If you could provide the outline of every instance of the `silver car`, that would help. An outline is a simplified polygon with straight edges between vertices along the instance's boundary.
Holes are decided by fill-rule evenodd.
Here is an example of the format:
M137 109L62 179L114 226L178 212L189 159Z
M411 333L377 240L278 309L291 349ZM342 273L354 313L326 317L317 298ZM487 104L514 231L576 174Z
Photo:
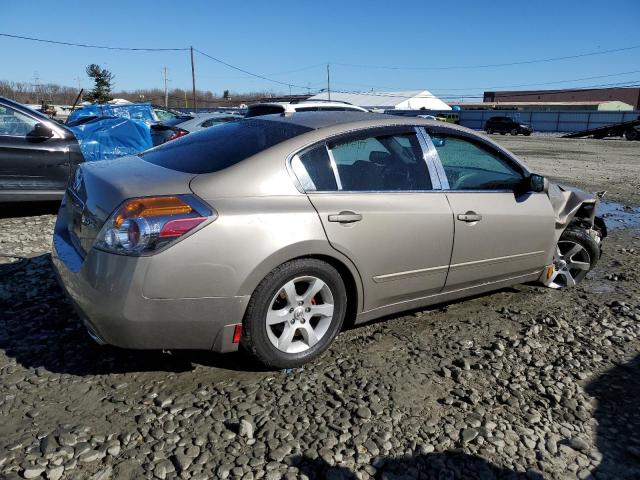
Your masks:
M136 156L82 164L71 179L55 227L53 261L61 281L93 338L99 342L137 349L206 349L226 353L242 347L266 365L282 368L298 366L324 352L347 320L358 324L382 316L474 295L521 282L538 281L553 288L570 287L582 280L599 259L601 238L607 234L604 223L596 215L597 197L553 184L533 173L513 155L485 137L465 128L423 119L354 112L308 112L246 119L189 135Z

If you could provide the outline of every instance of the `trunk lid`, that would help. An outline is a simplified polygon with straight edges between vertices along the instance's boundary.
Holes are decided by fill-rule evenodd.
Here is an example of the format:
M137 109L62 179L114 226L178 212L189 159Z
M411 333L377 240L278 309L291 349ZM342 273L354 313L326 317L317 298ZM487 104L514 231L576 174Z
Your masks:
M129 198L161 195L190 194L189 182L196 175L168 169L148 162L136 156L126 156L118 159L83 163L77 167L75 173L70 179L66 193L67 230L74 246L83 258L93 244L104 223L119 205Z

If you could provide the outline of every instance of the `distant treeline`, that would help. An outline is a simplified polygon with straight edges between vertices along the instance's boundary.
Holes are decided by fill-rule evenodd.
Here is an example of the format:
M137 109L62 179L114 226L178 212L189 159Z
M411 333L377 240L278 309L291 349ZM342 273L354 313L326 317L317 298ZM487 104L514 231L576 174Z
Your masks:
M72 105L80 91L76 88L48 83L49 84L34 85L27 82L16 82L0 80L0 96L6 97L25 104L55 104ZM196 90L196 96L198 107L237 106L243 103L251 103L263 98L273 96L271 92L254 92L239 94L227 91L222 95L217 95L210 91ZM132 91L115 91L110 94L115 98L122 98L134 102L150 102L157 105L164 105L165 99L164 91L160 89L140 89ZM182 108L193 108L192 92L181 89L171 89L169 93L168 103L169 107ZM89 93L87 88L84 93Z

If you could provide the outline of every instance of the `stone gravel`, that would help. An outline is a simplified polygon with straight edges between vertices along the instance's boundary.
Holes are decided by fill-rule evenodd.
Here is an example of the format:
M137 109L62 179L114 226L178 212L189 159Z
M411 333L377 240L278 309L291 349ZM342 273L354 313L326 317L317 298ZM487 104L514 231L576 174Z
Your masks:
M640 230L619 230L611 234L599 265L580 286L569 291L555 291L532 285L523 285L343 331L326 355L300 369L265 372L241 354L218 355L206 352L144 352L97 346L90 340L54 278L49 252L54 214L0 217L0 252L10 259L0 266L0 478L93 479L388 479L639 479L640 470Z

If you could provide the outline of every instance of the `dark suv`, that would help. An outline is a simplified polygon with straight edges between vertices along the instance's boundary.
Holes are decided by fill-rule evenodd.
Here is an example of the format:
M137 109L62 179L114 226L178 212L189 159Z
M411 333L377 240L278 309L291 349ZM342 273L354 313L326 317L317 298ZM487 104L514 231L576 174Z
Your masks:
M531 126L524 124L520 124L511 118L502 116L496 116L498 117L493 117L488 120L485 125L485 130L488 135L495 132L502 134L509 133L512 135L522 134L526 136L531 135L532 131Z

